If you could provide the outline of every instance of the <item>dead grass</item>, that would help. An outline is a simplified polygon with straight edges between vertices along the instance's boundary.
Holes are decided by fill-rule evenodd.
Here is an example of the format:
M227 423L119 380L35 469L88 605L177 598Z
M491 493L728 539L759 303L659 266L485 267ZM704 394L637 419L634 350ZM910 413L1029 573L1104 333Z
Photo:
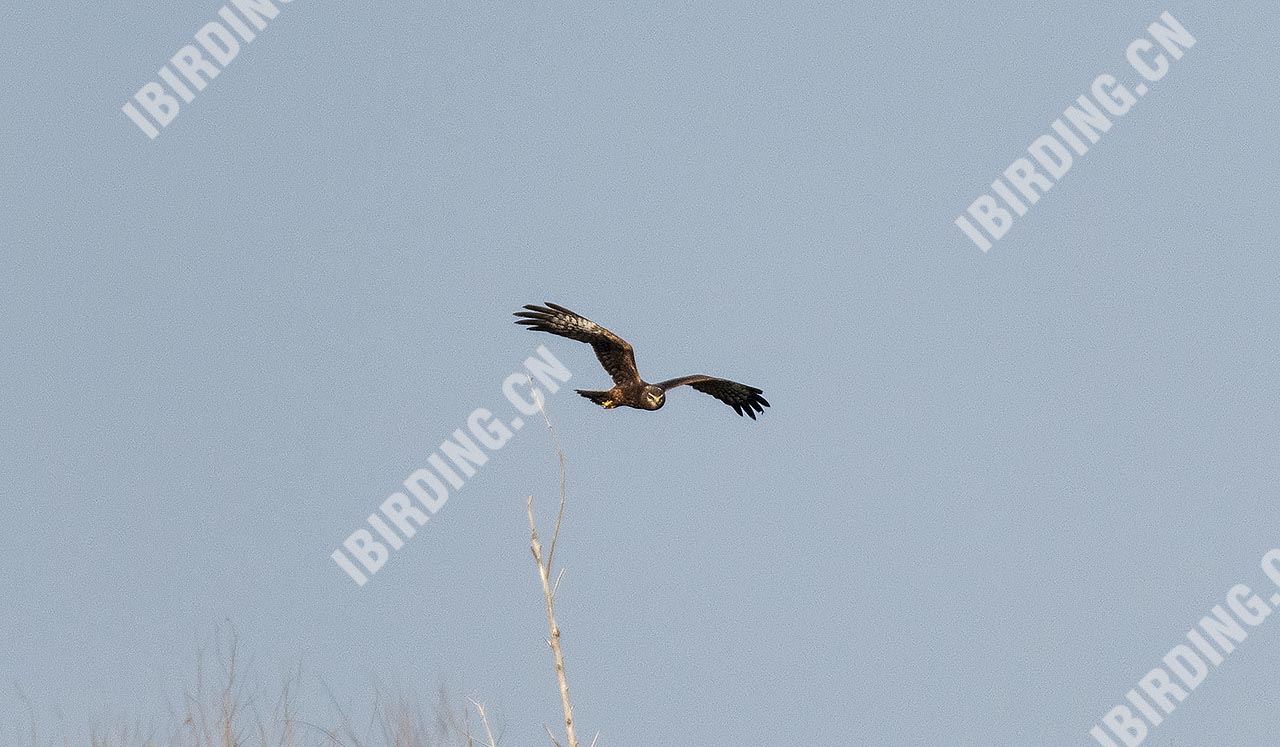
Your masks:
M21 747L452 747L497 746L483 708L471 701L457 702L442 690L437 703L426 708L413 697L377 692L370 716L357 725L330 695L330 712L319 719L303 718L299 703L304 677L301 667L284 675L277 686L265 689L254 685L234 630L216 633L212 650L199 653L194 682L181 693L159 725L138 722L128 726L90 729L87 733L65 734L41 721L29 700L19 691L18 698L25 724L14 730L0 728L0 744Z

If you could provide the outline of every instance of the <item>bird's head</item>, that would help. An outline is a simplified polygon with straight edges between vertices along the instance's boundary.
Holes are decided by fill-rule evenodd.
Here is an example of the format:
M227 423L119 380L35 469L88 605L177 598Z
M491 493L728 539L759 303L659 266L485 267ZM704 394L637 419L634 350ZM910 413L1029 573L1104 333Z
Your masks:
M646 408L650 410L659 410L665 403L665 393L663 389L657 386L650 385L645 388L643 397Z

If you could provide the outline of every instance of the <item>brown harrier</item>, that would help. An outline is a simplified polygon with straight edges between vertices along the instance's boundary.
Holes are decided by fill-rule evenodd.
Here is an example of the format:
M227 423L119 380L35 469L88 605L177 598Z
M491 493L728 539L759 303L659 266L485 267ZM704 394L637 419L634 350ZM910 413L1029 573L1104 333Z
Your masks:
M609 391L575 390L580 394L607 409L624 406L645 410L659 410L665 403L665 391L687 384L699 391L709 394L732 407L740 416L745 414L753 419L770 404L761 396L762 390L729 380L702 375L685 376L649 385L640 378L631 345L609 330L562 306L547 302L545 307L525 304L526 311L514 313L520 318L516 322L533 330L546 332L590 344L603 367L616 383Z

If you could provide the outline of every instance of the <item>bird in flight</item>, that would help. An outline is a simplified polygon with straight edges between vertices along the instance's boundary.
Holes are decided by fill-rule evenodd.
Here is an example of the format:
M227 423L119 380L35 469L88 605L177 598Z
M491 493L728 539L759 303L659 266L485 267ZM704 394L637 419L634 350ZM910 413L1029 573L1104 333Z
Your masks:
M732 407L740 416L747 415L753 419L770 405L761 395L760 389L725 379L702 375L685 376L652 384L643 381L638 372L632 346L616 334L567 308L548 302L544 306L524 305L525 311L516 312L517 323L535 331L546 332L590 344L602 366L614 381L615 387L606 391L575 390L580 395L607 409L625 406L643 410L658 410L665 404L667 391L685 385L712 396Z

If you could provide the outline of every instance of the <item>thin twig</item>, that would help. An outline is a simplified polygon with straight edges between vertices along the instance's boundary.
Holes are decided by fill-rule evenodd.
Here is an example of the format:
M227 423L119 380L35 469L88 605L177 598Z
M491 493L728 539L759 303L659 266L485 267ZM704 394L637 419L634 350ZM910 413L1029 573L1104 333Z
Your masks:
M555 737L547 726L544 723L544 728L547 732L548 736L555 747L561 747L560 743Z
M557 594L560 583L565 573L565 569L563 567L558 574L554 585L552 591L552 597L554 598Z
M486 732L488 740L487 747L496 747L496 743L486 713L482 704L475 700L471 700L471 702L477 710L480 716Z
M564 451L561 446L558 434L548 417L543 404L543 400L540 395L537 402L539 410L550 433L558 457L561 478L560 503L554 532L547 558L547 566L549 570L552 565L557 541L563 517L565 501L567 493L567 476Z

